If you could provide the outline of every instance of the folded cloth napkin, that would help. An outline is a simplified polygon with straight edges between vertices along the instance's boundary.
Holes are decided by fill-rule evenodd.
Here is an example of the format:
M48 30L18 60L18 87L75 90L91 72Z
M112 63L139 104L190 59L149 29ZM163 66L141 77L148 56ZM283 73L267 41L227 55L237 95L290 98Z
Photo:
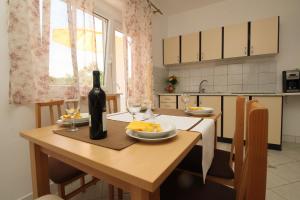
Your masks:
M176 129L183 130L189 130L191 128L201 120L201 118L188 117L180 116L162 115L160 115L154 118L154 122L157 123L168 122L174 124L176 127Z
M205 184L206 175L212 163L214 155L214 151L215 131L215 124L213 119L204 119L203 121L190 130L193 131L201 133L202 137L202 160L203 180Z

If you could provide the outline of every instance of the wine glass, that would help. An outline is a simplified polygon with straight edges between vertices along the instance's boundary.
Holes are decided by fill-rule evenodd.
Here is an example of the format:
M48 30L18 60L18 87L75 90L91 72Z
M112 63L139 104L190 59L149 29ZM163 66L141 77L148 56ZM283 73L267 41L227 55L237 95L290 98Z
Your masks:
M136 121L136 114L140 112L142 107L141 102L139 100L131 98L128 98L127 101L127 110L132 116L133 121Z
M80 117L80 98L74 98L70 99L66 99L65 102L66 109L65 109L67 114L69 115L72 120L72 125L69 131L74 132L79 130L80 129L75 126L75 119L78 117Z
M154 115L152 111L152 101L148 100L144 100L143 103L142 107L145 108L144 119L144 120L148 120L152 121L154 117Z
M190 99L190 98L189 94L185 93L180 96L182 96L182 100L184 104L185 111L187 112L188 111L188 107Z

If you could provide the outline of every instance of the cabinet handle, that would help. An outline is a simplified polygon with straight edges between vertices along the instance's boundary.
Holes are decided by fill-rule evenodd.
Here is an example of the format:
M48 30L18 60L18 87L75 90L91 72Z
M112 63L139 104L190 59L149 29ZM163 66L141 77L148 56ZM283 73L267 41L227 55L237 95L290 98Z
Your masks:
M247 55L247 47L245 47L244 50L244 54Z

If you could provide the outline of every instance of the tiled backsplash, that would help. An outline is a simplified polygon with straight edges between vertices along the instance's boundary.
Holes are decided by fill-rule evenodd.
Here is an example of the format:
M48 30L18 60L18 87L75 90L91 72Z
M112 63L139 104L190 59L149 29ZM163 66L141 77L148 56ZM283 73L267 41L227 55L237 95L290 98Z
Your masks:
M275 92L277 84L276 62L272 60L267 61L259 62L252 62L240 64L224 64L213 66L206 66L184 67L184 66L173 68L169 67L169 75L173 75L177 76L179 82L176 88L176 92L181 92L185 91L194 92L199 92L199 83L203 80L207 80L209 83L204 83L204 87L207 92Z
M165 88L167 84L166 82L168 75L168 70L164 67L165 68L154 67L153 70L153 84L154 92L157 93L164 92L164 88Z

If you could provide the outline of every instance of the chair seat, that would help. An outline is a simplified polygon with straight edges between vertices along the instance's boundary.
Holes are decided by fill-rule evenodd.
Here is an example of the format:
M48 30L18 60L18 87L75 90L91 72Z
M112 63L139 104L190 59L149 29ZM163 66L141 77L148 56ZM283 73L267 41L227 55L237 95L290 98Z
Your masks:
M225 151L216 149L214 153L214 158L210 168L208 172L208 175L227 179L233 179L234 177L234 173L231 167L229 166L230 152ZM189 153L178 166L180 169L193 172L196 173L202 174L202 146L196 145L195 145Z
M59 184L63 183L72 179L80 175L86 174L85 173L75 168L56 159L52 157L49 157L48 160L49 173L49 177L54 183Z
M207 181L204 185L202 177L195 176L190 174L177 171L174 171L166 180L160 187L160 199L163 200L203 200L235 200L236 193L234 189L213 182Z

